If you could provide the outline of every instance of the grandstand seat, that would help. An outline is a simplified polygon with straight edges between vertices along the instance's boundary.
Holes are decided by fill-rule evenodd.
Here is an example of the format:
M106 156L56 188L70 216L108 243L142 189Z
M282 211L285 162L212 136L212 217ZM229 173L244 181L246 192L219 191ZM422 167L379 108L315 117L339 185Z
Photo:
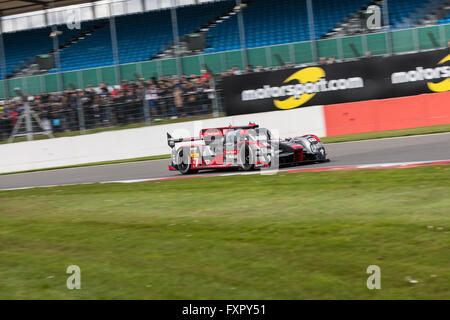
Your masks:
M249 48L310 40L307 12L306 0L251 0L243 11L246 45ZM129 63L148 60L173 43L170 9L164 9L115 17L118 43L118 57L120 63ZM64 26L57 27L64 32L59 38L60 44L97 25L105 25L83 39L61 50L61 61L62 71L113 65L114 63L108 18L81 23L82 30L70 30ZM4 34L7 74L9 75L36 55L49 52L54 47L50 36L51 28L42 28ZM315 0L313 4L315 29L314 39L320 39L352 14L361 10L374 1L368 0L342 0L334 2L327 0ZM235 0L225 0L194 5L184 6L177 8L179 34L182 35L194 32L214 21L219 17L232 11L235 5ZM240 40L238 22L236 13L207 31L207 53L240 49ZM420 0L389 0L390 22L393 28L410 26L407 18L418 8L425 6L427 2ZM450 14L438 22L442 24L450 22Z
M250 2L248 7L243 10L243 18L246 31L245 34L247 48L310 40L310 35L308 23L306 0L257 0ZM318 39L324 35L352 13L361 10L364 6L368 5L371 1L359 0L340 0L338 4L325 0L315 0L313 5L315 24L315 32L314 39ZM209 38L208 42L209 48L206 52L216 52L236 49L235 45L231 45L222 39L227 35L231 35L233 42L239 44L239 32L237 19L237 15L234 16L213 28L208 32Z

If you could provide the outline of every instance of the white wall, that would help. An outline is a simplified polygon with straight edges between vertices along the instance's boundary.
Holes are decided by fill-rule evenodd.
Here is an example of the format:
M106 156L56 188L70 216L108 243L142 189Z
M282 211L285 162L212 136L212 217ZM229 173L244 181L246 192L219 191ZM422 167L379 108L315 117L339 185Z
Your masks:
M236 116L172 124L105 132L80 136L59 138L7 144L0 145L0 173L39 169L88 163L104 161L117 160L165 154L170 153L170 149L167 145L166 131L176 137L198 136L200 129L230 125L244 125L252 121L273 131L278 130L280 137L289 137L309 133L325 137L325 124L322 105L306 108Z

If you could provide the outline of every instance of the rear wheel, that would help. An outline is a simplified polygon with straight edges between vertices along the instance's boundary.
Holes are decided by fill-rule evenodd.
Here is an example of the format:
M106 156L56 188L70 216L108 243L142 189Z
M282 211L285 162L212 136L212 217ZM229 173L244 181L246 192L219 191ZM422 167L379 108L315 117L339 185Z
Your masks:
M247 143L240 148L239 155L239 166L241 170L246 171L250 171L250 170L254 169L254 153L251 147L250 147Z
M191 163L189 155L188 151L187 153L183 148L181 148L177 151L176 162L177 166L180 173L185 174L194 173L198 171L196 170L192 170L191 167Z

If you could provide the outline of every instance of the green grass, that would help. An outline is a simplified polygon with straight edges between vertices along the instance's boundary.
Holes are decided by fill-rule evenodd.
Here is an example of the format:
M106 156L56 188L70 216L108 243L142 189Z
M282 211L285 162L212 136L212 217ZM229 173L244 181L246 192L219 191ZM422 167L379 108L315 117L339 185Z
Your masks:
M425 127L411 128L405 129L384 131L353 134L337 136L326 137L322 139L325 143L347 142L350 141L364 140L385 138L394 137L408 136L426 134L441 133L450 132L450 124L444 124L446 125L441 125Z
M411 169L351 171L222 177L130 184L87 185L0 192L0 299L448 299L450 295L450 237L450 166L430 166ZM66 267L73 264L81 267L81 290L66 290ZM381 290L366 289L367 267L374 264L381 267ZM414 284L408 281L408 277L420 281Z

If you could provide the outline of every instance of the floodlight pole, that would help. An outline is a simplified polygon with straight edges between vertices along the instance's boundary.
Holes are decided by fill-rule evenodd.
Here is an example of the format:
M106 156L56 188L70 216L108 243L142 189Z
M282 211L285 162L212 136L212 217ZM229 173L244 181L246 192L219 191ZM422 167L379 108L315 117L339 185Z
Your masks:
M388 7L388 0L383 0L383 15L385 19L386 24L388 28L386 35L386 42L387 50L389 55L392 55L393 51L392 38L392 32L390 28L389 8Z
M314 16L313 9L312 1L311 0L307 0L307 11L309 28L310 40L312 44L312 51L313 61L317 62L318 60L318 53L316 37L315 28Z
M176 7L178 0L171 0L171 9L170 7L171 17L172 29L175 47L175 54L177 66L177 73L180 78L183 73L182 66L179 49L180 43L178 28L178 23L177 16Z
M115 19L112 3L110 1L109 6L110 15L109 19L110 29L110 33L112 45L113 57L115 68L115 75L117 83L120 84L121 80L120 68L119 64L120 64L119 58L118 47L117 35Z
M236 0L236 6L240 7L238 13L237 11L238 24L240 39L241 53L242 55L243 65L246 70L248 66L248 60L246 43L245 32L245 28L242 11L242 1L240 0Z
M59 49L59 43L57 29L57 20L53 22L51 27L53 36L53 54L56 70L57 68L57 84L58 90L59 92L63 91L63 80L61 70L60 54ZM53 9L54 7L54 1L52 0L50 3L50 8ZM46 12L47 16L48 12ZM48 21L48 16L47 19Z
M55 35L53 38L53 42L54 52L53 52L55 64L57 71L57 76L58 82L57 80L58 86L58 91L62 91L63 89L63 82L61 70L60 56L59 53L59 45L58 36L56 33L57 29L56 25L52 25L52 33L53 31Z

